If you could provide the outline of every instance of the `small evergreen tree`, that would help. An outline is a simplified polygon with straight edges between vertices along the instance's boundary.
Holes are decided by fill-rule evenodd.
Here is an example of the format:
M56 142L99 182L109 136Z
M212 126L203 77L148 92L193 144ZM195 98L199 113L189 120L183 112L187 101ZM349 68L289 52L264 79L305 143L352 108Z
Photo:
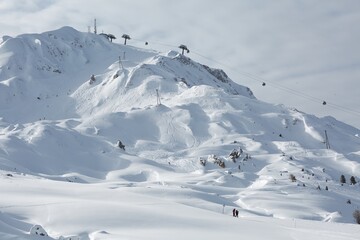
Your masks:
M344 175L341 175L340 179L340 183L344 184L345 182L346 184L346 179Z
M350 179L350 183L351 185L355 185L357 183L354 176L351 176Z

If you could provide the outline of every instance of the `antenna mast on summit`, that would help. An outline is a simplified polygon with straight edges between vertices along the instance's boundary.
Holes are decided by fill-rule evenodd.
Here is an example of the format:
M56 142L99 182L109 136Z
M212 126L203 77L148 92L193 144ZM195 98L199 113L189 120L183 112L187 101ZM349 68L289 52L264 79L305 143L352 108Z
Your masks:
M97 30L96 17L94 20L94 33L97 34Z

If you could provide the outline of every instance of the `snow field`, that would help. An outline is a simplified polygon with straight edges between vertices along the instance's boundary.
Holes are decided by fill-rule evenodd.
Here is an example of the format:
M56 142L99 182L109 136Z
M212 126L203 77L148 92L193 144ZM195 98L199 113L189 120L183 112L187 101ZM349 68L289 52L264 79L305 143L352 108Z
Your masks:
M59 239L63 236L80 240L111 239L167 239L236 237L284 239L357 239L359 229L353 223L352 213L360 206L359 184L349 186L349 179L352 174L359 180L359 130L328 117L320 119L297 110L258 101L249 89L232 82L222 70L211 69L175 52L162 53L113 44L100 36L83 33L67 27L55 31L36 35L29 34L6 40L0 47L0 186L4 196L0 200L0 239L39 239L28 234L34 225L42 226L49 236L40 239ZM329 133L331 150L324 148L324 129ZM228 155L233 151L242 149L242 154L233 161ZM240 209L240 219L231 218L232 208ZM342 186L339 182L341 173L346 175L348 182ZM119 139L125 146L125 151L116 146ZM89 80L93 73L96 80L90 85ZM157 104L157 89L160 95L161 105ZM297 180L291 181L291 174Z

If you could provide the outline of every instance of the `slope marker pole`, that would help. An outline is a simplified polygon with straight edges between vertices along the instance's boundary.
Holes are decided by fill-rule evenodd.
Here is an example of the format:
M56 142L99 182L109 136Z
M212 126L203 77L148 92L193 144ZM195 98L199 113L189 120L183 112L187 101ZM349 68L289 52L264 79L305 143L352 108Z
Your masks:
M330 145L327 133L326 129L325 132L325 145L327 149L330 149Z
M158 89L156 89L157 97L157 105L161 105L161 101L160 96Z
M121 59L121 56L119 56L119 69L123 71L124 70Z

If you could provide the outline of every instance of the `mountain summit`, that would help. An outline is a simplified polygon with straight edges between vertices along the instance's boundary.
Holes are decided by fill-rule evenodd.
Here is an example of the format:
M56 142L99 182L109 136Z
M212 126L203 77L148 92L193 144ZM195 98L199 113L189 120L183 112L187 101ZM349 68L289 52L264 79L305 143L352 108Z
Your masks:
M122 186L131 187L129 192L155 197L164 196L171 202L217 213L220 205L228 215L233 208L239 208L241 217L266 216L284 219L302 219L353 223L353 211L360 206L360 187L358 183L360 175L360 131L331 117L320 118L280 105L269 104L256 99L251 90L232 81L224 71L203 65L175 51L164 53L113 43L101 35L79 32L69 27L64 27L59 30L37 34L26 34L15 37L4 37L0 47L0 171L4 176L16 178L18 182L40 182L44 188L43 180L56 185L59 192L64 186L76 187L81 192L93 186L97 188L116 189ZM20 216L40 216L38 211L23 210L16 202L15 207L4 212ZM9 200L2 200L0 206L10 205L24 189L16 188L16 193L9 191ZM44 193L45 200L66 193ZM31 192L29 199L36 202L36 193ZM340 182L341 174L348 180L345 184ZM350 177L354 177L355 183L350 183ZM0 215L0 220L9 219Z

